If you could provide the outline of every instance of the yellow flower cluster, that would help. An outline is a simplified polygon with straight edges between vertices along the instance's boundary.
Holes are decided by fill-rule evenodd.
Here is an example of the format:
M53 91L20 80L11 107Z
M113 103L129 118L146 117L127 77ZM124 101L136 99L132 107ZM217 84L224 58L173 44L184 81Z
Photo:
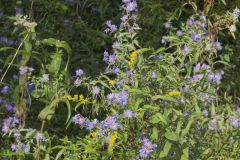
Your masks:
M108 146L108 150L112 151L111 150L113 149L113 145L115 144L117 137L118 133L116 132L114 132L109 139Z
M130 61L128 62L129 66L132 66L134 63L137 57L137 55L140 53L137 51L133 51L132 53L131 51L130 57Z
M169 97L176 96L180 96L181 94L181 92L177 91L174 91L167 93L167 96L171 96Z
M65 96L63 96L63 100L67 100L75 102L80 102L84 104L87 104L88 100L84 98L84 96L82 94L80 95L75 94L74 96L69 96L71 95Z

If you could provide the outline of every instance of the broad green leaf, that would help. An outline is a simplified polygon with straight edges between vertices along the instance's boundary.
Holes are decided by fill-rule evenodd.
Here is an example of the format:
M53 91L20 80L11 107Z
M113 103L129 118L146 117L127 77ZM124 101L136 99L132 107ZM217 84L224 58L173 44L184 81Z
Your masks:
M151 139L153 140L157 140L158 138L158 130L155 126L152 130Z
M159 158L162 158L167 157L172 145L173 144L167 141L164 146L163 151L160 152L160 154Z
M164 135L167 139L174 141L178 141L179 139L179 137L175 132L168 130L167 131Z

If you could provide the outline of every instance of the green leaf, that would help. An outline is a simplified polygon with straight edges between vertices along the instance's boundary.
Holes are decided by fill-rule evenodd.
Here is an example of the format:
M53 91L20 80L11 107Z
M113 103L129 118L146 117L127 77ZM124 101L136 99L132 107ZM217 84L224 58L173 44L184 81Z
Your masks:
M55 106L54 106L50 104L51 105L46 106L39 114L38 117L43 120L50 120L54 114L55 112Z
M158 138L158 130L155 126L152 131L151 139L153 140L157 140Z
M61 65L62 60L62 56L61 53L58 52L51 56L52 60L51 62L48 66L47 64L47 70L54 75L57 76L59 72Z
M172 145L173 144L167 141L164 146L163 151L161 151L159 158L162 158L167 157Z
M161 113L157 113L153 115L150 119L150 123L155 124L161 122L163 122L166 126L167 124L167 122L163 115Z
M175 133L173 131L167 130L167 132L163 135L168 139L174 141L178 141L179 140L179 136Z
M156 95L157 96L153 96L152 99L154 101L155 101L159 99L173 102L179 102L177 100L173 98L168 96Z
M67 119L65 123L66 124L67 124L71 117L71 106L69 102L70 101L66 101L66 105L68 110L68 114Z
M184 150L183 148L183 153L181 157L181 160L188 160L189 158L189 150L190 149L186 148Z

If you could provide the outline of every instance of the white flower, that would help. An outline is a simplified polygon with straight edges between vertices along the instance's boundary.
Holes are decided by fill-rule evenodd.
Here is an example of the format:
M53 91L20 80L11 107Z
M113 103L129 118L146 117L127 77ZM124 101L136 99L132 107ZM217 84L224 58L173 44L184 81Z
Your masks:
M238 19L238 18L240 15L240 10L237 8L235 8L233 12L234 20Z
M229 28L230 33L231 32L235 32L237 30L235 25L231 25Z

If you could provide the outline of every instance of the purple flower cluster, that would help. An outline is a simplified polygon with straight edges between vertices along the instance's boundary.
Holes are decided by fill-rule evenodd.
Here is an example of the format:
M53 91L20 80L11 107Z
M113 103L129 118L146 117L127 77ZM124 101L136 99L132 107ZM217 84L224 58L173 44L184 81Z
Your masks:
M140 157L145 159L146 158L150 156L150 154L156 150L157 146L156 144L151 143L149 139L145 138L143 140L143 145L140 150L139 153L139 155Z
M136 112L131 111L133 110L125 110L123 113L123 117L129 119L130 119L137 116L139 114Z
M14 150L16 153L19 149L20 146L21 148L24 152L24 153L28 153L30 151L30 147L25 145L24 143L20 143L19 145L16 144L12 144L11 148L13 152Z
M106 33L112 33L116 31L117 31L118 27L114 24L113 25L111 20L107 20L109 21L106 21L107 28L103 31Z
M118 93L112 93L107 96L108 104L109 105L114 104L123 105L121 106L126 106L128 102L129 95L128 92L124 91L122 91Z
M4 86L1 91L2 94L7 94L8 90L9 90L9 86Z
M111 64L114 64L116 59L116 55L114 54L110 54L106 51L105 50L103 59L106 63L107 62Z
M109 129L116 130L120 128L122 128L122 126L118 121L119 116L117 115L113 116L111 116L107 117L104 121L101 122L101 126L105 129Z
M98 86L94 86L92 90L92 92L94 95L98 95L99 94L101 90Z
M200 27L204 29L207 27L206 20L206 18L203 14L197 21L194 17L189 18L187 21L187 25L192 27L196 27L196 28Z
M192 82L195 81L199 81L203 78L204 74L204 73L202 72L207 71L209 83L213 83L220 84L220 82L224 73L224 71L220 71L219 73L215 73L212 71L210 66L205 64L202 65L199 63L195 65L193 69L194 75L188 80Z
M41 142L46 142L47 140L47 138L42 134L44 133L38 132L37 132L35 136L36 139Z
M208 124L208 129L213 130L211 131L216 131L220 130L219 124L217 120L215 118L211 120Z
M193 32L192 34L191 32L191 37L193 40L194 41L198 43L200 43L202 39L202 38L201 34Z
M105 132L105 130L109 130L108 129L112 130L116 130L120 128L122 128L122 126L118 121L119 116L118 115L112 116L107 117L104 121L100 122L96 119L95 119L92 121L90 121L82 116L83 115L78 114L76 115L72 118L72 122L75 124L78 124L83 126L88 130L92 130L97 127L97 128L101 128L102 132L106 133Z
M75 72L77 77L81 77L84 73L85 72L81 69L77 69Z
M134 11L137 12L137 1L135 0L122 0L123 4L124 4L123 7L127 14L128 13L129 15L129 13Z
M14 43L14 41L6 37L2 36L0 36L0 41L6 44L7 45L13 45Z
M3 132L5 136L10 130L16 128L19 123L19 119L16 117L10 117L8 118L3 120L2 132Z
M32 68L27 67L29 66L21 66L20 65L19 70L20 75L24 75L30 72L33 72L35 70Z

